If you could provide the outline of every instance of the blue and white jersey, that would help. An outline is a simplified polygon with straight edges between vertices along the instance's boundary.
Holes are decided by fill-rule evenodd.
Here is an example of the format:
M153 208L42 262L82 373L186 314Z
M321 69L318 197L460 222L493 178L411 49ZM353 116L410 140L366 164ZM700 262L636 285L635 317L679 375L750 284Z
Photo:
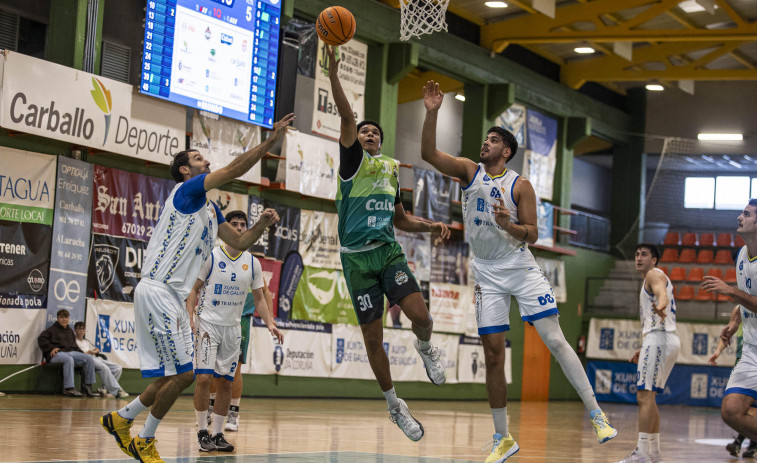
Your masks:
M463 217L470 247L476 259L493 260L508 260L512 268L537 266L535 260L528 249L527 243L517 239L497 225L493 215L492 206L497 198L502 198L510 214L511 223L518 223L518 206L514 197L514 187L519 175L510 169L506 169L501 175L494 177L487 174L483 164L479 164L477 171L469 185L462 188L462 199Z
M235 256L229 255L225 246L219 246L213 250L209 259L205 262L198 278L205 281L205 285L201 291L197 314L201 319L210 323L221 326L234 326L240 324L246 298L249 290L263 288L262 268L258 259L254 257L248 252L244 251Z
M654 268L649 271L655 271L660 272L666 281L666 292L669 300L669 304L666 310L666 316L664 319L655 313L652 304L657 304L657 297L646 290L646 278L643 283L640 294L640 316L642 327L642 337L652 331L674 332L677 330L676 323L676 305L673 292L673 285L666 275L658 268Z
M203 263L209 256L216 238L219 225L225 221L218 207L206 198L204 187L205 173L194 177L188 181L177 184L167 199L160 217L151 237L146 250L142 270L142 278L161 282L176 292L182 301L186 299L192 288Z
M757 296L757 257L749 258L747 247L745 244L739 252L737 260L737 283L739 289L753 296ZM740 305L743 329L743 338L744 342L757 346L757 313L748 310Z

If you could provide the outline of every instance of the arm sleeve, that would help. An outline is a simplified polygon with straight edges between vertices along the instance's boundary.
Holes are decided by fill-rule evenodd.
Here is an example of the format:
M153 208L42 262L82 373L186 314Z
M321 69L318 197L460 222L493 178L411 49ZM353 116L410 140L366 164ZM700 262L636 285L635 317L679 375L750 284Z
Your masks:
M264 281L262 273L262 267L259 260L254 256L252 257L253 267L253 280L251 285L251 289L254 290L262 288L264 284Z
M181 184L175 194L173 200L174 207L179 211L185 214L197 212L200 208L204 206L206 199L206 193L204 187L204 180L207 174L202 174L194 177Z
M199 279L206 282L209 278L212 270L214 259L214 254L211 252L209 257L205 261L202 266L197 277Z
M344 147L339 141L340 157L339 175L343 179L347 179L353 177L357 172L362 162L363 154L362 148L357 138L351 147Z

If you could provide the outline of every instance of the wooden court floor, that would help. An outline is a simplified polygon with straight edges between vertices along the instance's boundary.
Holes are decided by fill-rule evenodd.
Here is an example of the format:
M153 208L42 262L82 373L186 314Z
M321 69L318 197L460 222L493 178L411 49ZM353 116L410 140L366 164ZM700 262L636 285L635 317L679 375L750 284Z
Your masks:
M201 453L197 449L195 419L191 397L183 395L159 427L157 448L166 462L270 462L285 463L328 462L333 463L482 462L488 454L480 449L492 435L491 413L486 402L408 401L411 411L424 425L425 437L417 443L410 442L389 419L383 400L318 399L269 399L247 398L242 399L239 432L227 433L227 439L238 447L233 454ZM65 398L54 396L12 394L0 398L0 462L71 461L94 462L133 462L116 447L115 440L99 426L98 416L127 403L116 399ZM580 402L514 402L509 405L510 430L522 449L507 462L614 462L620 460L635 446L637 409L634 405L604 404L604 409L619 431L618 437L602 445L597 444L591 426ZM730 457L723 448L735 434L722 423L718 409L678 406L661 406L662 448L665 463L756 461ZM145 419L142 414L132 432L137 433Z

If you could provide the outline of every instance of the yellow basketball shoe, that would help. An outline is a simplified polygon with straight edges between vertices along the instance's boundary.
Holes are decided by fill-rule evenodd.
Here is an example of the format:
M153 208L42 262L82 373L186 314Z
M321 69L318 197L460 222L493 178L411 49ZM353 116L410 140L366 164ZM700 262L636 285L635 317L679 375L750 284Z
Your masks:
M617 430L611 426L604 412L599 411L599 412L593 414L591 420L595 431L597 435L598 441L600 444L608 441L613 438L617 435Z
M156 440L154 437L150 438L142 438L136 435L129 444L129 448L136 459L143 463L166 463L159 455L155 446Z
M519 451L519 447L510 434L504 436L496 432L493 436L493 446L490 454L485 461L485 463L503 463L511 456Z
M130 435L130 430L133 424L133 420L122 417L115 411L105 415L100 418L100 423L105 430L114 437L120 449L132 458L137 458L129 449L129 445L132 439Z

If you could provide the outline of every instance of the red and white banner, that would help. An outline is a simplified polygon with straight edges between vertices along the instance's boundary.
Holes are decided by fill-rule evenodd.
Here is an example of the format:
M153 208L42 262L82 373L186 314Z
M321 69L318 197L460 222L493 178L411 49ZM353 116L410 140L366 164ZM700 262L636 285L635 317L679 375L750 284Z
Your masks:
M464 334L465 333L473 334L477 332L475 313L474 287L469 285L458 285L442 283L436 283L432 281L429 286L429 303L431 314L434 320L434 331Z

